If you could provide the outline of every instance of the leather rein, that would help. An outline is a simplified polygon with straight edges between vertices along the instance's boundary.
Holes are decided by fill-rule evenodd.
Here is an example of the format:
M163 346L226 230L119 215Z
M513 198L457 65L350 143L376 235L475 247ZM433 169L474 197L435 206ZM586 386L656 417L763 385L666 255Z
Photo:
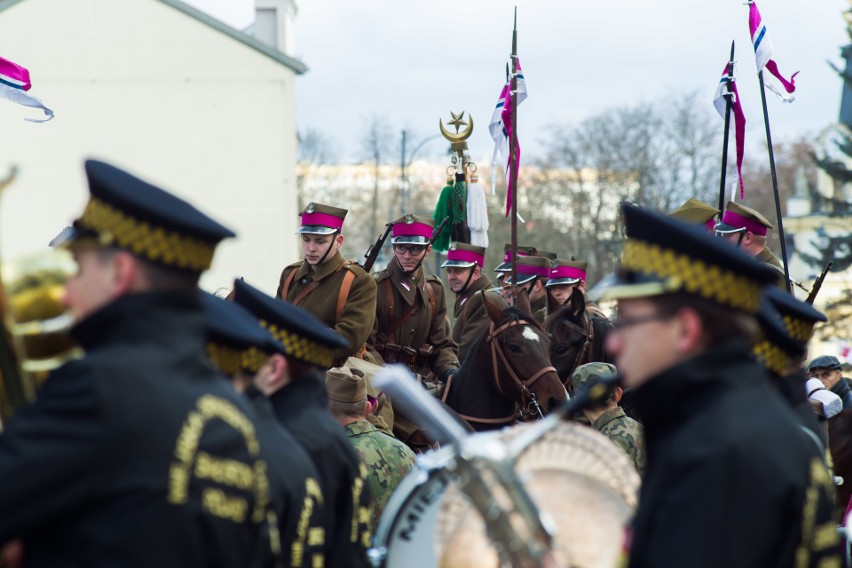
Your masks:
M532 419L543 419L544 413L536 396L530 389L541 377L550 372L556 373L556 369L552 366L545 366L531 376L522 380L510 364L502 346L496 339L502 332L519 325L532 325L529 321L520 319L503 324L497 328L492 322L486 340L491 346L492 364L495 387L505 397L514 401L515 408L509 416L493 419L472 417L461 414L458 415L469 422L493 425L510 424L517 420ZM500 379L500 368L498 364L498 359L502 362L515 388L515 393L508 395ZM449 392L450 382L445 390Z

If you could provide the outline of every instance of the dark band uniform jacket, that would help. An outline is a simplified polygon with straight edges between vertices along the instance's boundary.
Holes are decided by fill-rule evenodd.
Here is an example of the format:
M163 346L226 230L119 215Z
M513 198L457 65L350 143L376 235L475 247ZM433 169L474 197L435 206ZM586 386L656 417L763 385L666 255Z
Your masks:
M309 455L318 473L326 512L325 529L326 551L325 566L330 567L366 566L365 550L369 545L369 492L365 484L366 469L342 429L329 412L324 375L318 371L312 370L292 378L291 382L269 397L276 418L296 439ZM343 340L305 311L270 297L242 281L236 281L234 300L263 322L288 352L288 359L299 360L319 368L331 368L331 359L342 344Z
M802 553L803 566L819 566L820 558L839 559L835 524L831 518L834 489L817 447L800 429L787 406L770 387L767 378L744 345L726 344L654 377L635 391L636 409L643 420L648 458L632 537L631 568L702 567L793 567L793 559ZM641 500L658 504L652 509L641 507ZM654 527L667 526L665 532Z
M22 537L27 566L226 567L259 565L269 501L268 484L250 406L212 366L205 356L205 322L199 296L193 291L143 292L123 295L86 315L70 331L85 353L84 358L65 364L50 375L34 403L13 416L0 438L0 543ZM210 267L216 243L235 234L180 199L113 166L92 160L85 162L91 198L61 245L69 247L114 247L169 269L189 288L200 273Z
M250 475L259 464L258 440L248 404L204 359L204 319L197 298L188 294L152 293L123 297L88 317L71 331L86 353L86 358L66 364L49 377L34 404L21 410L9 423L0 438L0 543L22 536L26 565L55 568L64 566L225 567L254 565L265 549L260 545L262 524L252 517L259 511L264 522L268 495L254 493L267 482ZM221 474L226 463L247 474L235 480Z
M266 396L252 384L243 392L255 411L256 430L262 456L266 463L273 517L269 519L270 528L266 545L272 557L280 560L282 566L297 568L316 566L324 564L326 515L323 506L324 499L317 472L309 456L292 435L277 420ZM212 363L229 378L240 377L240 382L255 376L273 353L282 353L284 348L258 321L253 315L238 304L218 298L206 293L201 293L207 328L207 349Z
M328 250L315 267L304 260L285 267L280 277L276 297L305 309L340 335L349 346L339 350L333 363L337 366L342 365L348 356L361 356L365 344L372 329L375 315L376 286L372 277L357 264L345 259L339 251L330 256ZM300 214L302 223L296 234L326 236L331 241L338 237L348 210L312 202Z

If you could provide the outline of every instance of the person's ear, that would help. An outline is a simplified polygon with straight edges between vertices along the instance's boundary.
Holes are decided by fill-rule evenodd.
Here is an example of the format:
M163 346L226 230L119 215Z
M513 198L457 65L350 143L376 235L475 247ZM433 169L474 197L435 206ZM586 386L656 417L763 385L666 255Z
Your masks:
M338 248L342 247L343 241L344 241L344 237L342 233L340 233L336 238L336 243Z
M111 271L111 278L112 290L115 297L122 295L132 290L138 283L139 275L139 264L136 258L130 253L123 251L119 251L112 255L109 260Z
M429 255L432 251L432 245L430 244L428 245L427 246L424 258Z
M289 363L283 355L277 353L270 356L256 377L255 382L256 387L267 396L272 394L280 389L290 383L290 370Z
M674 316L676 321L675 333L677 334L675 343L676 349L682 353L691 353L702 346L704 333L703 322L697 312L693 309L686 307L679 310Z

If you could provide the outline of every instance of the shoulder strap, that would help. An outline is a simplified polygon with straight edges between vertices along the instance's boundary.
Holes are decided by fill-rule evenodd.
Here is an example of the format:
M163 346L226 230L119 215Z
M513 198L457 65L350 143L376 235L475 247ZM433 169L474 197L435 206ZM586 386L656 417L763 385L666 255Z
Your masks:
M437 304L436 295L432 284L428 279L425 283L429 298L429 302L431 306L432 310L432 316L430 326L434 326L435 321L437 316Z
M339 322L340 318L351 288L353 282L355 278L355 274L352 270L347 270L344 276L339 293L336 310L336 321Z
M282 272L282 282L280 288L280 299L286 302L290 286L294 278L298 268L294 267L285 278Z
M472 301L475 293L465 300L460 318L462 327L463 330L468 320L468 310L469 306Z

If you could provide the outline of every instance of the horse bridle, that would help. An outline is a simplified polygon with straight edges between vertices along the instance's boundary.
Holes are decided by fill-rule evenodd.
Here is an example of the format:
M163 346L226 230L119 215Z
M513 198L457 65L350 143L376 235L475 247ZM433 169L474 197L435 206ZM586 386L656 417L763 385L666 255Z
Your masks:
M517 325L532 325L529 321L520 319L503 324L495 328L494 322L490 326L489 333L486 339L491 347L493 374L496 388L504 397L514 400L517 408L508 418L498 420L513 421L517 413L518 419L531 418L543 419L544 413L535 393L529 390L541 377L550 372L557 372L553 366L545 366L531 376L525 379L521 379L508 360L502 347L496 339L503 332ZM510 396L505 392L499 376L498 356L506 368L509 376L518 390L521 400L519 405L515 396Z

